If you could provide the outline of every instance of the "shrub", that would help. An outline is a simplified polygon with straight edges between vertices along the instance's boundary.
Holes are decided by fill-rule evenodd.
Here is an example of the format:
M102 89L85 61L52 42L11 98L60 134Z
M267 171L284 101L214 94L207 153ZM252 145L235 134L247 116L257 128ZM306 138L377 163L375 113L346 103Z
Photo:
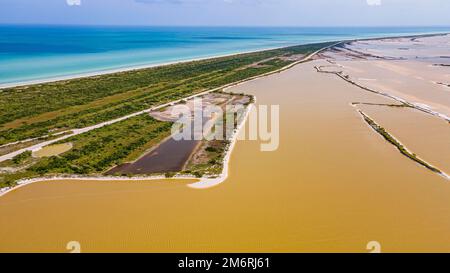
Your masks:
M27 160L28 159L32 156L32 152L30 151L26 151L12 158L12 162L15 164L20 164Z

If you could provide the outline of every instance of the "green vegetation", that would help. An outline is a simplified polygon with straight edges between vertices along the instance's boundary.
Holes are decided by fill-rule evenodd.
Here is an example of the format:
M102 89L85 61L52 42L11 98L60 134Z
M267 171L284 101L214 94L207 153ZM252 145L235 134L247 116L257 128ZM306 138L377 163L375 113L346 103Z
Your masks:
M278 58L275 58L273 59L259 63L259 65L266 66L281 66L281 67L289 65L292 61L283 60Z
M22 163L26 161L27 159L31 158L32 154L32 152L30 151L26 151L12 158L12 162L17 165Z
M51 157L41 161L30 169L40 174L53 173L68 173L79 174L100 173L115 165L120 164L127 160L130 160L129 156L141 148L148 146L149 142L155 144L164 138L170 135L171 123L157 121L146 114L144 114L133 118L83 134L64 140L62 143L74 142L74 148L58 157Z
M61 137L67 134L71 133L71 131L68 131L68 132L64 134L54 135L50 135L46 137L42 137L38 138L25 142L20 142L13 144L11 144L0 147L0 156L5 155L18 150L32 146L40 143L46 141Z
M226 120L218 119L216 125L222 126L223 136L224 140L213 140L211 141L203 140L202 144L194 156L188 163L184 173L191 174L197 177L221 175L223 169L223 162L231 142L227 137L231 137L231 135L227 135L227 123L231 121L233 124L232 130L236 129L239 124L243 121L243 115L237 115L237 113L227 113L225 119ZM254 99L251 95L249 99Z
M207 147L205 150L208 152L212 153L217 152L217 148L213 147Z
M114 166L121 163L133 160L147 149L160 142L161 140L170 135L172 123L158 121L146 114L135 117L76 136L64 140L58 143L73 143L73 149L58 156L53 156L48 158L34 159L37 161L31 166L21 171L11 174L6 174L0 175L0 188L6 186L12 185L18 179L47 175L48 174L90 174L101 173ZM31 152L27 152L12 159L19 163L32 156Z
M212 176L221 174L223 167L223 161L226 154L227 149L230 145L230 141L224 140L215 140L213 141L204 141L200 149L197 153L199 157L189 163L186 170L182 173L191 174L199 178L205 176L205 175Z
M379 103L375 103L357 102L353 102L352 105L361 105L378 106L394 107L401 108L412 108L411 106L404 103L398 104L393 104Z
M131 114L172 101L213 89L219 90L223 86L277 70L295 62L294 55L307 55L333 43L321 43L231 56L111 74L0 90L0 146L6 144L18 141L33 139L27 142L0 147L0 153L3 154L56 137L55 134L77 128L82 128ZM144 114L60 141L55 144L72 143L73 149L56 156L35 159L30 152L23 153L11 160L0 162L0 188L14 185L20 179L62 174L73 175L100 174L117 165L132 161L170 135L172 123L158 121ZM204 142L201 159L185 171L197 176L220 174L223 168L222 163L229 140ZM167 172L167 178L176 174Z
M436 173L441 174L442 174L442 171L432 166L428 163L417 157L417 155L409 152L405 147L392 136L382 127L379 125L373 120L361 111L358 112L363 116L363 117L366 122L377 132L386 140L393 145L405 156L419 164Z
M167 172L169 173L165 173L165 178L171 178L175 177L176 173L174 172Z
M221 175L223 168L223 162L231 142L230 137L232 137L232 133L230 130L234 131L243 121L244 117L243 113L239 113L229 112L231 113L226 113L224 119L218 119L216 125L222 126L223 138L225 140L216 140L208 141L204 140L196 154L188 163L185 173L192 174L197 177ZM254 100L254 97L243 94L237 94L237 95L249 97L251 104ZM227 128L228 122L232 122L233 123L231 128ZM211 131L214 132L214 126ZM248 103L244 105L248 107Z
M4 89L0 93L0 145L30 138L41 137L55 132L85 127L140 111L158 105L211 89L276 70L294 62L285 58L294 55L311 53L332 43L319 44L305 45L273 50L171 65L159 67L71 80ZM254 63L261 63L264 65L252 67Z

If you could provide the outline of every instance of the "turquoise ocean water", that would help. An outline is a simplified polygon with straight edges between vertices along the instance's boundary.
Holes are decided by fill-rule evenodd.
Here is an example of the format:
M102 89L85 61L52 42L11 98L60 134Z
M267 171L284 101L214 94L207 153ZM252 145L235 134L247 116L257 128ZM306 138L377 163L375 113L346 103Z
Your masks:
M60 26L0 25L0 85L11 84L29 81L37 81L52 78L65 77L140 66L154 65L179 61L293 45L346 39L430 33L445 32L450 32L450 27L415 27L391 28L387 27L379 28L311 28L279 27L275 28L229 27L106 27Z

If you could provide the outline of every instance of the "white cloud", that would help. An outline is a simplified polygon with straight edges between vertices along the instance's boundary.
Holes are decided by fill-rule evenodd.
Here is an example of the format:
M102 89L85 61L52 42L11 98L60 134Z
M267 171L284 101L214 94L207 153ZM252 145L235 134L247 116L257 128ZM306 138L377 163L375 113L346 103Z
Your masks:
M366 0L367 4L370 6L380 6L382 4L381 0Z
M70 6L80 6L81 4L81 0L66 0L66 3Z

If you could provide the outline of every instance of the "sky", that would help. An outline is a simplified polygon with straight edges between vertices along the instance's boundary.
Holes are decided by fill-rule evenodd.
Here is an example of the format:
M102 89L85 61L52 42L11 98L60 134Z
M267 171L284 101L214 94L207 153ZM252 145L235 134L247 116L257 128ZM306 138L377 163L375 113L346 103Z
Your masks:
M0 24L57 24L80 25L169 25L182 26L450 26L450 0L445 0L0 0Z

